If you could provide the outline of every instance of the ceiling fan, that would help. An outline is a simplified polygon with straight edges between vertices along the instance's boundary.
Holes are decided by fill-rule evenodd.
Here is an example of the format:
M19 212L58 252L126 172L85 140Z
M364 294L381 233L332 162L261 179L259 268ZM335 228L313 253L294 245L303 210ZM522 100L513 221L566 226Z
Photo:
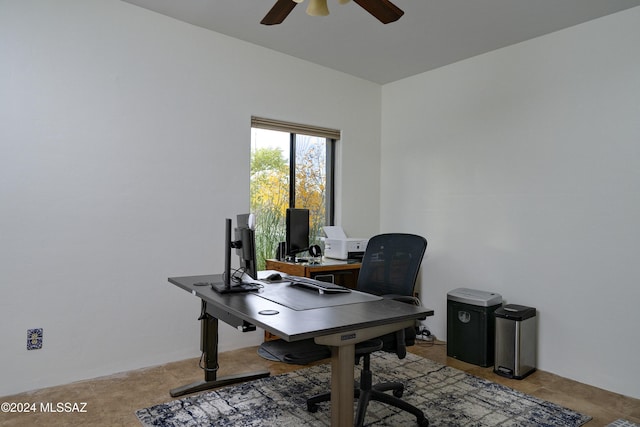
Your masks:
M355 2L380 21L385 24L398 20L404 13L404 12L388 0L353 0ZM269 25L281 24L297 4L304 0L277 0L273 7L262 20L260 24ZM325 16L329 14L327 6L327 0L309 0L309 4L307 8L307 14L314 16ZM350 0L337 0L341 4L346 4Z

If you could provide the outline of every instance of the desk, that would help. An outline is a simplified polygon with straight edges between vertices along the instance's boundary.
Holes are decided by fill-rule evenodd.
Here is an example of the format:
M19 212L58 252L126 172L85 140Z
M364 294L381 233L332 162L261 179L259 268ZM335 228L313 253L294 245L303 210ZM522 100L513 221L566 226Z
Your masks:
M331 350L331 423L332 427L341 427L352 426L354 421L354 403L353 399L355 344L373 338L414 325L416 319L422 319L433 314L433 310L386 299L377 299L364 302L344 305L323 306L320 294L318 308L303 310L295 310L266 299L253 293L220 295L207 286L196 286L195 283L221 281L221 275L168 278L170 282L200 298L207 314L241 329L248 324L256 325L288 341L294 341L312 338L319 344L329 346ZM279 314L271 315L259 314L265 310L276 310ZM281 282L280 284L265 284L265 286L289 286Z
M361 264L360 262L355 262L323 258L320 264L298 263L268 259L265 261L266 265L266 270L275 270L296 276L324 279L318 276L330 275L334 277L333 283L355 289Z
M323 258L320 264L298 263L269 259L265 260L266 266L266 270L276 270L291 275L329 281L348 288L355 289L357 285L358 276L361 265L361 262L356 262ZM279 337L265 330L265 341L278 339ZM331 280L326 280L329 275Z

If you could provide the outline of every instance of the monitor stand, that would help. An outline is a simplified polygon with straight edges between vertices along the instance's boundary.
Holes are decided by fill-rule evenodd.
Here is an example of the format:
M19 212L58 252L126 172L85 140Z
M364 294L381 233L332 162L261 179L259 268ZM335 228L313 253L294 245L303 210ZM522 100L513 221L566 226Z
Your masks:
M260 286L252 283L244 283L232 284L228 287L224 282L219 282L217 283L212 283L211 285L212 289L218 293L223 294L242 293L258 291L260 290Z
M212 316L206 312L206 303L203 299L202 304L203 315L200 317L201 325L201 348L203 352L204 369L205 373L203 381L199 381L179 387L170 390L170 396L175 397L211 389L241 382L253 380L270 376L270 371L262 371L232 375L217 378L218 362L218 319Z

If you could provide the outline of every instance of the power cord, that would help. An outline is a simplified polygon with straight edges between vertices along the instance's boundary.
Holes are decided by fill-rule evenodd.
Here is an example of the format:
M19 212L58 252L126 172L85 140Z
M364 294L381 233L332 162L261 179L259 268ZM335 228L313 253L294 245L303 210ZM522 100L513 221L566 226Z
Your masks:
M416 327L416 338L420 340L427 341L433 341L434 338L430 331L428 330L426 326L422 325Z
M425 346L446 345L446 342L441 341L437 340L436 336L431 333L427 327L423 325L416 326L416 339L418 340L415 345Z
M241 283L242 281L242 277L245 272L245 269L241 267L234 270L231 274L231 282L237 283Z
M217 372L219 369L219 365L217 362L215 367L209 369L205 364L205 351L202 349L200 358L198 364L199 368L207 372ZM198 319L200 321L207 321L211 317L206 311L206 303L203 302L201 309L201 313Z

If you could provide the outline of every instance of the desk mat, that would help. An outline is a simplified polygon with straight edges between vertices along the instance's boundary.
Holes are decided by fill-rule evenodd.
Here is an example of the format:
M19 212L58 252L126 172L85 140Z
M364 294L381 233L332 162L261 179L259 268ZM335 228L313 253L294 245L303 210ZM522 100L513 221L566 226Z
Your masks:
M253 294L255 295L297 311L359 303L378 300L382 299L382 297L355 291L349 293L321 294L314 290L293 286L288 283L272 283L265 284L261 292Z

